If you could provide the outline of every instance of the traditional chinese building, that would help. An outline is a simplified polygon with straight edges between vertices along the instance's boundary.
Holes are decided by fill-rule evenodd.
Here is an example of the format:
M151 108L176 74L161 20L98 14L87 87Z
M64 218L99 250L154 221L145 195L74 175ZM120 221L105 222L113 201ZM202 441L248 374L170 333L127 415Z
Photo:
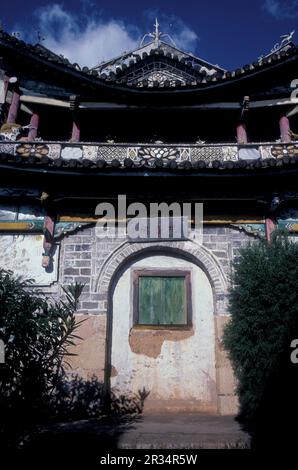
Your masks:
M1 74L0 79L1 127L0 139L0 265L15 272L35 279L36 288L58 299L62 294L62 286L78 281L85 284L77 317L87 318L79 334L85 339L75 348L78 355L73 361L73 370L85 377L95 375L108 386L123 393L136 393L144 388L150 392L145 405L148 409L193 410L224 414L235 413L237 408L232 371L221 343L222 330L229 317L227 297L231 264L241 246L260 237L269 237L276 226L285 227L293 234L298 231L297 201L298 149L297 49L290 34L268 54L232 72L178 49L170 38L161 33L157 21L154 32L144 38L139 48L93 68L81 67L52 52L41 44L31 45L1 30L0 35ZM95 208L100 202L110 203L117 209L118 195L125 195L127 205L139 201L147 207L152 203L204 203L203 243L197 243L194 225L187 236L151 238L147 232L136 239L111 236L97 237Z

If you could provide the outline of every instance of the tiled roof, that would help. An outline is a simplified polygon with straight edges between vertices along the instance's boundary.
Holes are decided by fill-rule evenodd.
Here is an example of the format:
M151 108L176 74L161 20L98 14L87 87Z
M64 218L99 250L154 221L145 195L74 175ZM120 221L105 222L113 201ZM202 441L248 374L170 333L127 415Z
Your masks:
M0 30L0 52L5 58L5 50L11 50L22 55L26 55L32 60L41 60L60 68L63 72L74 72L82 79L87 78L98 84L115 85L126 88L135 88L142 90L152 87L158 89L187 87L194 89L208 86L208 84L223 83L241 78L269 68L275 64L282 63L288 59L297 56L298 48L291 42L278 48L259 60L232 71L226 71L217 65L213 65L199 58L175 48L161 41L157 49L150 43L143 47L93 68L81 67L76 63L72 63L66 58L56 54L40 44L31 45ZM172 80L152 81L146 79L146 73L142 71L144 78L140 79L140 73L134 81L133 73L138 74L141 65L145 67L155 62L165 64L165 69L177 70L180 74L175 81L175 72ZM127 79L131 75L131 79Z
M148 86L148 80L146 77L146 68L150 71L149 64L155 62L155 63L162 60L165 66L164 68L169 70L171 68L182 71L180 77L176 73L176 78L172 86L175 86L175 82L179 83L179 81L195 82L206 77L215 77L219 78L223 76L225 70L217 65L214 65L197 57L192 54L183 52L173 46L161 41L158 48L153 41L139 48L93 68L92 70L96 70L101 78L105 80L110 79L125 84L139 86ZM129 76L134 74L142 69L144 78L140 80L133 79L129 80ZM185 77L185 80L178 80ZM169 82L168 86L172 85Z

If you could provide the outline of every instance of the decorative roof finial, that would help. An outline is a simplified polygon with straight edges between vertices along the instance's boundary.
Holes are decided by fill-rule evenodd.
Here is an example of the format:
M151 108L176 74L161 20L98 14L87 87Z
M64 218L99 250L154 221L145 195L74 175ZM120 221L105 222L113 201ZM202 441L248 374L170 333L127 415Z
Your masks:
M176 47L175 43L171 37L167 34L160 31L159 28L160 24L158 22L157 18L155 19L154 28L155 28L154 32L145 34L142 39L141 44L140 42L140 47L142 47L146 38L148 37L153 39L154 41L154 47L157 48L160 46L160 39L163 37L168 37L174 46L175 47Z
M281 40L282 38L281 45L282 46L289 43L290 42L291 42L293 37L295 33L295 30L294 30L288 34L282 35L280 36Z
M294 36L295 30L294 30L288 34L282 35L281 34L280 39L283 40L279 43L276 43L272 49L271 48L271 53L273 53L277 51L279 49L290 44L291 44L293 36Z
M157 47L159 46L159 37L161 34L159 31L159 26L160 26L156 17L155 21L155 25L154 23L155 28L154 39L156 48Z

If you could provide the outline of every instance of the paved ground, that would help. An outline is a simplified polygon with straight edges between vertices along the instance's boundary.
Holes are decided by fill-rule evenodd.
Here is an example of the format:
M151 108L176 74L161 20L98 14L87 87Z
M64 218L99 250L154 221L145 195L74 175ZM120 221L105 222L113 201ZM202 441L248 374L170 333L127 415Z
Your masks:
M196 449L201 448L241 448L249 446L249 440L248 435L241 431L238 424L232 417L214 416L189 413L191 414L178 414L174 415L168 414L156 416L152 415L147 415L143 417L130 429L125 432L119 437L118 446L121 448L138 448L142 449L155 448L177 449L182 448Z
M45 451L49 445L54 448L59 444L65 450L68 446L73 449L78 441L81 448L85 446L87 450L96 448L99 442L101 447L119 449L203 449L234 448L249 448L249 436L241 431L238 424L232 417L222 416L211 416L206 414L186 413L180 414L146 415L128 419L104 418L100 420L92 420L61 424L42 430L31 439L31 446L45 447Z

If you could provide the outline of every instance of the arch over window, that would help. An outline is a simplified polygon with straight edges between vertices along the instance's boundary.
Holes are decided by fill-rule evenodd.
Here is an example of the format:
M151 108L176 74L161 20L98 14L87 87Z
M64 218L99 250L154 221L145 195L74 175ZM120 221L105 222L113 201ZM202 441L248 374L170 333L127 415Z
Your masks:
M101 270L95 282L95 290L100 293L103 300L109 300L110 289L121 274L132 261L157 254L185 259L201 267L209 279L213 290L215 310L214 314L226 314L226 309L227 279L218 261L209 250L190 241L185 242L134 243L125 242L121 245L108 257Z

